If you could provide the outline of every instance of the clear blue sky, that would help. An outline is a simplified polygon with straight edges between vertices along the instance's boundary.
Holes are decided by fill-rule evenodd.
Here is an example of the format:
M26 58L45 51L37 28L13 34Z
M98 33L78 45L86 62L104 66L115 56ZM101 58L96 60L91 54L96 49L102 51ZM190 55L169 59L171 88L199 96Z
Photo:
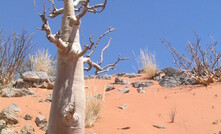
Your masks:
M161 42L161 39L166 38L172 42L179 51L184 51L186 40L194 41L194 36L193 31L196 31L201 39L203 44L209 43L210 39L208 35L212 35L218 42L221 42L221 0L108 0L107 6L104 12L100 14L93 14L89 13L82 19L83 27L83 42L82 46L88 43L88 38L93 32L95 35L95 39L102 33L106 31L109 26L116 28L116 32L109 34L112 38L111 46L106 51L104 56L105 64L110 63L116 60L118 53L123 57L128 57L132 58L128 61L121 62L116 68L116 72L135 72L133 66L137 67L135 59L132 52L133 51L138 55L140 48L147 48L151 51L155 51L156 55L156 60L159 68L161 68L174 65L172 57L165 47ZM35 45L35 51L39 48L48 48L52 55L56 55L56 49L54 45L48 42L43 32L36 30L37 27L41 27L42 23L38 13L42 12L42 1L36 0L36 9L34 9L32 0L2 0L0 6L1 11L0 18L0 27L3 31L5 36L13 31L20 32L22 28L29 32L35 33L33 42ZM57 18L49 21L53 31L56 32L60 25L61 16ZM106 45L109 35L103 39L99 45L100 47ZM99 48L93 58L95 60L99 60ZM62 1L56 1L57 7L62 7ZM98 3L104 0L97 0ZM221 51L221 46L217 48ZM47 5L48 9L51 5Z

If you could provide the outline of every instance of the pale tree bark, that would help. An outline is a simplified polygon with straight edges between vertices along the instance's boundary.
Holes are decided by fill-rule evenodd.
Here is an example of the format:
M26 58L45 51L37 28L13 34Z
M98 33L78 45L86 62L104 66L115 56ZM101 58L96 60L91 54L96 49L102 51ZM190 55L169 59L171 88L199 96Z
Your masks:
M53 95L50 113L49 121L48 134L84 134L85 120L85 101L84 78L84 70L89 71L93 67L96 69L95 74L106 72L110 69L113 69L120 60L125 60L128 58L120 58L120 55L116 62L112 64L106 65L105 67L101 67L103 59L103 53L106 48L110 45L110 39L107 45L103 49L101 53L101 59L99 63L91 62L90 56L95 50L98 44L100 39L110 32L114 31L114 28L109 28L108 31L99 37L95 44L92 40L92 35L89 39L91 44L85 46L83 50L81 48L79 36L80 19L84 16L87 12L98 13L102 12L106 6L107 0L105 0L103 4L93 5L95 6L89 6L89 0L64 0L64 8L57 9L53 0L50 0L53 6L53 8L49 15L49 17L53 18L63 13L61 28L56 34L52 34L47 18L45 17L46 11L45 4L44 7L44 12L40 15L42 20L44 24L42 25L41 30L45 31L47 39L51 42L54 43L58 50L57 69L56 79L53 91ZM87 68L83 67L84 63L86 63L90 66ZM85 58L83 57L90 49L91 51Z

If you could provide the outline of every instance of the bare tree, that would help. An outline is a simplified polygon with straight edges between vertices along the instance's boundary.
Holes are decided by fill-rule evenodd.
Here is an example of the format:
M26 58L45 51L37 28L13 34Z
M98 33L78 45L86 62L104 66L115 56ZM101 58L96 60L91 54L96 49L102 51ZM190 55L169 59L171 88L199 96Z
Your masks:
M196 42L197 43L191 43L189 40L186 44L186 48L187 52L186 54L180 54L172 45L168 40L162 40L162 43L165 45L172 55L174 59L175 64L179 67L180 70L184 71L190 76L194 79L195 79L198 84L202 84L206 86L208 86L211 82L212 84L217 76L217 73L220 72L220 66L219 62L221 57L221 54L217 52L216 48L217 42L211 36L212 41L208 44L206 49L203 49L203 47L200 42L200 40L197 34L195 32Z
M1 31L0 32L0 74L0 82L2 86L6 86L13 78L17 70L18 70L25 58L29 53L32 47L32 40L33 34L28 34L23 30L20 36L18 33L13 33L6 38L4 38Z
M57 9L53 0L50 0L53 8L49 14L49 18L54 18L59 15L63 14L62 20L61 27L59 31L55 34L53 34L49 25L48 20L45 15L46 15L46 9L44 4L44 12L40 16L43 22L41 30L45 31L47 39L54 44L57 48L57 71L55 84L54 86L52 102L50 113L49 122L48 134L83 134L85 125L85 101L84 78L84 70L88 71L95 67L95 74L106 72L110 69L114 69L118 62L122 60L126 60L128 58L122 58L118 57L117 61L115 63L111 64L101 67L103 60L103 53L110 44L111 38L107 45L103 49L101 53L101 58L99 63L93 62L90 57L94 52L101 38L115 29L109 27L108 31L99 37L96 43L92 40L93 35L89 37L90 45L85 45L83 49L81 49L80 41L79 36L79 28L81 24L81 18L84 17L87 12L97 13L101 13L105 8L107 0L104 1L104 3L90 6L89 4L89 0L63 0L64 4L64 8ZM83 67L84 63L88 64L88 68ZM89 54L86 55L87 51ZM87 55L84 57L82 56Z

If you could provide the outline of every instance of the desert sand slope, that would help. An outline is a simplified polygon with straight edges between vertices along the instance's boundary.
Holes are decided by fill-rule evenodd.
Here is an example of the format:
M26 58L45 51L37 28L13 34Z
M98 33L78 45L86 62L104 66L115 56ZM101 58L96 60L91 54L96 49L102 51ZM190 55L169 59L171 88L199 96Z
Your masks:
M138 93L137 90L130 85L128 87L131 89L129 93L123 94L118 91L118 88L123 89L126 85L115 85L115 89L105 93L103 110L100 118L93 128L87 128L85 133L91 132L95 132L98 134L210 134L219 133L221 130L221 83L216 83L207 87L197 86L182 86L170 89L159 86L158 82L154 82L154 85L147 87L146 93L142 94ZM18 114L19 116L19 124L14 128L18 130L26 124L30 124L35 127L36 134L43 134L44 132L38 129L34 122L35 118L38 114L42 114L48 118L49 115L50 103L46 102L40 102L45 100L47 94L51 94L52 91L44 89L33 89L35 93L35 96L29 96L18 98L4 98L0 97L0 110L7 107L12 103L17 104L21 110ZM93 88L102 93L104 92L105 86L112 85L114 78L111 80L96 80L98 79L85 80L87 88L87 92ZM148 81L143 77L139 77L135 78L123 78L129 82L142 81ZM171 124L169 115L175 108L175 122ZM30 121L27 121L22 118L27 114L29 114L34 118ZM127 108L124 110L117 108L123 104L128 104ZM166 127L163 130L152 126L155 125Z

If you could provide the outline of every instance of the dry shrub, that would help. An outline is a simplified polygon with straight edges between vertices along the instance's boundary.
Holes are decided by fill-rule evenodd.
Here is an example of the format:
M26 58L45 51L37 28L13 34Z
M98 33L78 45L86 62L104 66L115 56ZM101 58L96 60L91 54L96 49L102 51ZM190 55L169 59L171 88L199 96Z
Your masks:
M54 64L55 66L55 60L51 58L51 56L48 51L48 49L45 50L43 49L39 50L38 50L35 55L29 55L29 67L31 71L43 71L50 75L54 74L55 70Z
M19 69L25 58L29 53L32 47L32 40L33 34L27 34L23 29L21 34L13 33L6 38L4 38L1 31L0 32L0 86L5 86L9 84L13 78L14 78L15 74Z
M146 74L147 78L153 78L153 76L155 76L157 72L157 66L155 58L155 53L152 53L147 50L149 49L140 49L140 55L136 57L136 60L139 67L142 68L143 72Z
M218 53L216 48L217 42L211 36L212 41L207 45L205 49L203 47L201 43L201 41L196 33L195 32L196 41L197 42L193 43L189 41L186 44L186 54L182 54L177 51L170 42L166 40L162 40L162 43L165 45L172 55L174 59L175 64L179 67L179 69L185 72L192 78L195 79L198 84L203 84L201 85L207 86L215 81L219 79L220 70L220 66L219 62L221 58L221 53Z
M86 109L85 122L85 126L88 128L93 127L96 122L98 119L100 115L103 108L104 98L105 93L104 90L104 86L103 88L101 82L90 80L91 81L88 85L88 88L86 94ZM102 89L102 91L98 91L101 89Z

